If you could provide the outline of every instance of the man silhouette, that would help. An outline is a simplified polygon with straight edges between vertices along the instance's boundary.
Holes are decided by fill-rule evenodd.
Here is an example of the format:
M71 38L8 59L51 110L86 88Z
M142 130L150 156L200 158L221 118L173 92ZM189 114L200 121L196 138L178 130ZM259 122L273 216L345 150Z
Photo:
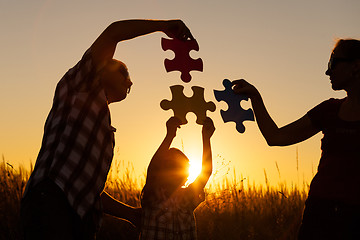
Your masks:
M108 26L85 53L80 61L64 75L57 85L52 107L45 124L42 145L36 161L34 169L27 184L21 204L21 215L25 239L94 239L96 232L100 225L102 212L126 219L137 225L140 221L141 210L126 205L114 199L103 191L113 155L115 129L111 125L108 104L124 100L129 92L132 85L126 65L120 61L113 59L117 43L140 36L159 31L163 32L170 37L182 40L193 39L190 31L181 20L125 20L112 23Z

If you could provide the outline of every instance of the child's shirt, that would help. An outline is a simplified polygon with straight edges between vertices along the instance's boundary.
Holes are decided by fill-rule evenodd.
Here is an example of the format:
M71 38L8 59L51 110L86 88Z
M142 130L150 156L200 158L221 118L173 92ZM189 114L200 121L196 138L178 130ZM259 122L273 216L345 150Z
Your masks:
M169 240L197 240L194 212L195 208L204 200L204 189L198 190L194 186L190 185L189 187L180 189L176 191L167 199L164 193L161 193L161 189L157 191L156 195L158 199L154 199L146 201L142 200L142 209L143 213L142 218L142 226L140 239L145 240L149 239L154 240L160 240L164 239Z

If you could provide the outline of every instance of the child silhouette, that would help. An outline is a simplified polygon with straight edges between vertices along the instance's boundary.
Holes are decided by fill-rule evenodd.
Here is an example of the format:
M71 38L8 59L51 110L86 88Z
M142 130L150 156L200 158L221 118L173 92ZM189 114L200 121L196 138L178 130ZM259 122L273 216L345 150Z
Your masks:
M178 149L174 148L170 148L172 141L176 135L177 128L180 128L181 121L177 117L172 117L166 122L167 133L163 141L154 155L148 167L146 182L142 192L141 202L142 206L142 211L141 240L148 239L175 239L190 240L197 239L196 232L195 219L193 213L195 209L204 199L204 188L212 172L212 157L210 139L215 129L213 122L209 117L204 122L202 130L203 148L202 170L196 180L187 187L184 186L188 176L189 161L185 154Z

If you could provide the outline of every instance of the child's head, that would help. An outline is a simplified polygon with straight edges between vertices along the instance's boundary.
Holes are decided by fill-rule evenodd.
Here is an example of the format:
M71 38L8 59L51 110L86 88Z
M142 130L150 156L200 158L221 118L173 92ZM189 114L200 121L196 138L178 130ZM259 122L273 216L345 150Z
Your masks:
M187 180L189 173L189 160L183 152L176 148L169 148L168 152L163 160L163 163L161 167L158 172L158 179L163 182L166 189L170 191L174 190L179 187L183 186Z
M163 155L162 159L155 159L158 163L155 168L151 168L150 173L148 170L148 176L144 187L142 193L142 200L151 200L152 196L156 196L159 191L163 193L168 197L177 189L181 187L186 183L189 173L188 174L189 166L189 160L183 152L178 149L174 148L167 149L167 153Z

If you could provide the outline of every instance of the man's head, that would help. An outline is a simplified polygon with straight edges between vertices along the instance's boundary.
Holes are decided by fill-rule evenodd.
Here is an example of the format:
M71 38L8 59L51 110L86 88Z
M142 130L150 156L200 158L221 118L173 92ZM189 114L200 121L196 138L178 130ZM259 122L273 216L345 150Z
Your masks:
M111 59L104 67L100 72L101 82L105 90L106 95L108 103L117 102L122 100L126 98L127 94L130 92L130 88L132 85L129 75L128 70L125 64L119 60Z

